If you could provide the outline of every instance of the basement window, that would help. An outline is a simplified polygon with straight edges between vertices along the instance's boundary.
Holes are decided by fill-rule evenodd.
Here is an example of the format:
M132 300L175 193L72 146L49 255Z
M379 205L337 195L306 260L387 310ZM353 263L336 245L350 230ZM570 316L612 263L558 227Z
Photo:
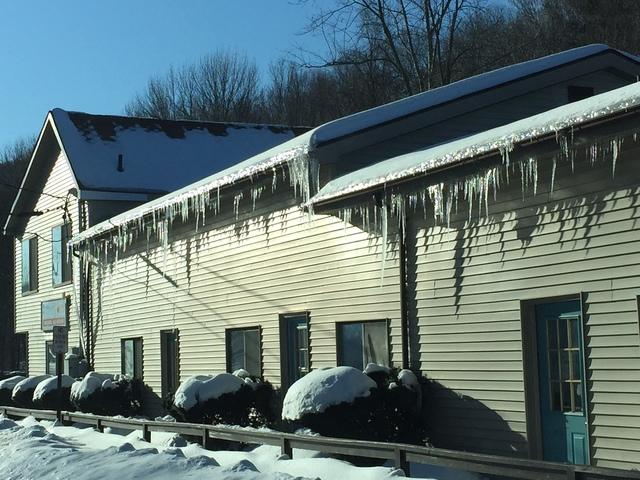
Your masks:
M22 293L32 292L37 290L37 269L38 265L37 252L37 237L33 237L22 241L21 246L21 279Z
M389 357L389 346L388 323L387 319L380 321L352 322L337 323L336 326L338 365L345 366L351 366L360 370L364 370L367 364L372 363L380 365L389 366L390 362Z
M52 227L52 278L54 287L71 281L71 259L68 253L67 244L70 237L70 231L68 223Z
M121 372L131 378L142 379L143 377L143 352L142 348L143 344L141 338L130 338L121 340Z
M230 329L226 329L227 363L228 372L233 372L239 369L245 369L250 375L258 377L262 376L261 332L259 327L249 327L251 328Z

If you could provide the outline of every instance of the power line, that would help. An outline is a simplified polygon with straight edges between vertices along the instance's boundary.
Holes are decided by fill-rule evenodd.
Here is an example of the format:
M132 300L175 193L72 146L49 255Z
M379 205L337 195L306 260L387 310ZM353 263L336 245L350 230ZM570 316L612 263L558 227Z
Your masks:
M24 187L20 187L9 183L4 182L0 182L0 185L18 190L19 191L25 191L38 194L40 195L44 195L49 197L58 199L67 200L68 194L64 197L57 195L50 194L43 191L38 191Z

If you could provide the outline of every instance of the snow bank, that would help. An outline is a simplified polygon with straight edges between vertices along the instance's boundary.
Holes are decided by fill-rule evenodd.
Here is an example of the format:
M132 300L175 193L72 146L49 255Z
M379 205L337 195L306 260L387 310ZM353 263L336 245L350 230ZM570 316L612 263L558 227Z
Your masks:
M356 398L369 396L371 389L376 387L376 382L361 371L351 367L338 367L314 370L293 384L288 390L283 403L282 418L286 420L297 420L307 413L319 413L334 405L353 402Z
M52 375L40 375L26 378L15 385L12 391L12 395L14 396L21 393L31 389L35 389L39 383L47 379L52 378Z
M0 390L13 390L16 384L25 379L27 377L16 375L18 376L13 376L0 381Z
M53 376L55 377L48 378L38 383L34 391L33 398L34 401L39 400L43 397L48 393L57 390L57 376ZM75 381L73 378L67 375L62 375L62 388L67 388L72 386Z
M210 399L216 399L225 394L237 392L246 383L238 376L227 373L220 373L215 375L197 375L189 378L179 386L175 394L174 405L184 410L189 410L199 403L202 403Z
M368 375L376 373L380 373L389 374L391 370L390 368L382 365L380 365L373 363L368 363L365 368L364 373Z
M100 389L105 389L116 388L115 382L124 377L120 375L101 374L96 372L88 372L81 381L76 381L71 387L71 393L70 397L73 402L81 399L85 399L97 390Z

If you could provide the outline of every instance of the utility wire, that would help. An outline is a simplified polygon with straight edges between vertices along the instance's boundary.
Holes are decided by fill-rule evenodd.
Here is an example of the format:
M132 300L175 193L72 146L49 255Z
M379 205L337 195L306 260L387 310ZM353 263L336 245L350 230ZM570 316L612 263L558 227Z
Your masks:
M26 188L27 187L21 187L8 183L4 182L0 182L0 185L3 186L7 187L12 188L19 191L25 191L38 194L47 196L53 198L65 200L67 199L68 195L64 197L57 195L50 194L45 192Z

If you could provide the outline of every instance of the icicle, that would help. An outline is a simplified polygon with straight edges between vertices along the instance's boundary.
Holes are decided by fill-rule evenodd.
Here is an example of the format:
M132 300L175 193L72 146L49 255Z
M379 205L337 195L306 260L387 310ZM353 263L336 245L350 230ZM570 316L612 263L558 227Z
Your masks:
M251 189L252 209L252 211L255 211L256 207L256 202L261 196L264 189L264 187L262 186L256 186Z
M276 190L277 188L277 169L278 168L274 167L272 169L272 192L273 194Z
M385 198L382 203L381 210L382 249L381 272L380 287L382 287L384 283L384 278L387 255L388 229L388 207Z
M555 156L554 155L552 163L551 182L550 189L550 193L553 193L554 189L557 164L557 160Z
M234 195L234 204L233 208L234 208L235 219L238 220L239 214L239 205L240 201L243 197L243 192L240 192Z

